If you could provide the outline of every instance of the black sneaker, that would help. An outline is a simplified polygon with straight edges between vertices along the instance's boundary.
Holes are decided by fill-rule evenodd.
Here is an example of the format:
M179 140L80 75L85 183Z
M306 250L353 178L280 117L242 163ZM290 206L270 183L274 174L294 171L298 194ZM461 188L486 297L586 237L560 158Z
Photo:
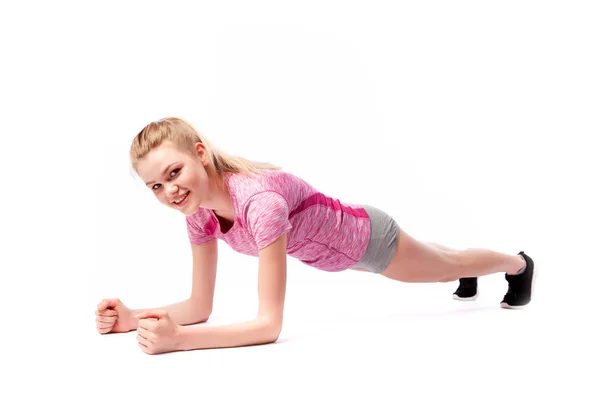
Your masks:
M501 308L520 309L525 307L529 303L531 299L533 283L535 276L534 264L533 260L522 251L518 254L525 258L526 264L525 270L521 274L513 275L505 274L505 278L508 282L509 288L501 303Z
M466 301L472 301L477 299L478 295L478 284L477 277L469 277L465 278L459 278L459 286L455 292L454 291L453 297L455 300Z

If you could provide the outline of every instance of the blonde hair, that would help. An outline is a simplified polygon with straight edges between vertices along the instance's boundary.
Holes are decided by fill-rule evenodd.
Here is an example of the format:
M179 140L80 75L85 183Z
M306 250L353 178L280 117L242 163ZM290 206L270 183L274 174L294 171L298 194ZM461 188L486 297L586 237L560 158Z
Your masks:
M201 143L205 146L209 162L207 170L210 176L217 177L221 183L225 173L233 173L250 174L261 173L265 170L280 170L280 167L268 163L251 161L241 157L227 154L214 146L188 122L178 117L168 117L149 123L139 132L133 140L130 150L130 157L132 166L135 170L137 163L145 157L152 150L162 144L166 140L171 142L180 150L193 155L197 154L194 147L196 143Z

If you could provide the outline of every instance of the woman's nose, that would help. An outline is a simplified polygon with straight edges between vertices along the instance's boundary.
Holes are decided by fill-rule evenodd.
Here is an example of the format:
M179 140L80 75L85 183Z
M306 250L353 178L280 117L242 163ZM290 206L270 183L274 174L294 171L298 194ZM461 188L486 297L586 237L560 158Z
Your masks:
M179 188L175 185L170 185L168 188L168 192L171 194L177 193L178 189Z

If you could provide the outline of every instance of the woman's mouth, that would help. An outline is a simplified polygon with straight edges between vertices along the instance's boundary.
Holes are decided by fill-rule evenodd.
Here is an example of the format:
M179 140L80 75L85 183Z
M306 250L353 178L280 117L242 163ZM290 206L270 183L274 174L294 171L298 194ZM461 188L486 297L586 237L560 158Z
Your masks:
M172 202L175 206L180 207L184 206L187 202L189 197L189 191L188 191L181 196L180 196Z

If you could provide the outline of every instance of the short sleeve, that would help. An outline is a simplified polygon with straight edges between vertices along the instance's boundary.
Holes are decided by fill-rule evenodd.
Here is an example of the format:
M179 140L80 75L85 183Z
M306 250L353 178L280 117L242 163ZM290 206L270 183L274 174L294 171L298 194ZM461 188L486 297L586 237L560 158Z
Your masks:
M191 243L196 245L200 245L208 242L214 239L214 235L206 233L199 225L198 221L192 216L186 216L186 223L188 236Z
M248 199L244 208L244 213L245 223L250 233L254 238L257 246L259 250L267 246L272 243L282 235L291 230L292 226L289 220L290 211L286 199L278 193L269 191L257 194Z

